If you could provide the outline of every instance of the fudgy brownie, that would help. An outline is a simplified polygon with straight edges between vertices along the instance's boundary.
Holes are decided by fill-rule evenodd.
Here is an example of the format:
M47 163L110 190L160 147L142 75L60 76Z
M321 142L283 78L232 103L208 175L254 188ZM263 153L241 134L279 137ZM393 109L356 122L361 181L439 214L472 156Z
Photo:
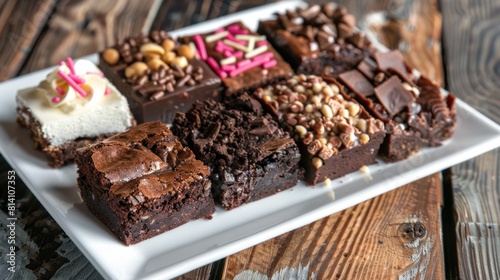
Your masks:
M198 158L211 168L211 174L212 188L215 200L227 209L232 209L246 203L266 197L296 185L302 173L298 165L300 158L299 150L293 140L278 125L269 114L265 114L259 102L245 94L222 103L211 100L195 103L192 109L185 114L179 113L174 120L172 128L174 134L178 136L184 144L189 146Z
M211 192L208 167L196 159L189 148L183 147L165 124L157 121L142 124L122 133L76 151L75 161L78 168L78 185L83 199L90 211L96 216L126 245L133 244L157 235L181 225L193 219L204 218L210 219L215 207Z
M208 98L218 98L222 90L219 79L204 62L195 59L195 49L188 45L180 45L175 41L168 37L164 31L153 31L148 35L142 35L135 37L127 38L124 42L105 50L99 54L99 66L111 81L127 98L133 114L139 123L151 121L160 120L165 123L170 123L177 112L186 112L195 100L202 100Z
M259 22L258 32L264 34L276 49L290 64L296 73L301 73L319 75L324 73L331 75L355 68L360 61L374 50L365 35L355 27L356 23L354 16L348 13L345 8L332 3L320 5L311 5L306 8L298 8L294 10L287 10L284 14L276 13L276 19Z
M414 75L413 70L404 63L402 55L398 50L388 52L378 52L374 54L374 59L366 58L359 64L358 69L342 73L338 76L339 82L343 84L347 93L355 98L372 114L386 123L387 135L381 148L381 155L389 162L399 161L407 158L418 151L424 146L435 146L440 145L442 141L451 137L456 124L455 99L452 93L445 97L441 96L440 87L422 75Z
M258 87L290 77L292 74L292 69L273 48L268 42L265 37L251 31L240 22L237 22L218 29L211 33L182 38L181 41L186 42L194 42L197 47L197 52L201 59L207 62L220 77L226 89L226 94L229 96L256 89Z
M301 74L278 84L258 89L254 94L273 115L277 117L285 130L291 133L300 149L302 156L301 164L305 169L305 179L308 184L313 185L328 178L334 179L374 162L380 146L385 136L384 123L370 116L356 101L344 97L338 84L333 81L327 82L320 77Z
M102 73L91 61L79 60L75 63L69 58L64 61L37 86L20 90L16 96L17 108L17 123L27 128L34 143L35 148L41 150L45 155L50 167L60 167L72 161L75 150L116 133L122 132L133 125L135 121L130 111L126 100L115 87L104 78Z

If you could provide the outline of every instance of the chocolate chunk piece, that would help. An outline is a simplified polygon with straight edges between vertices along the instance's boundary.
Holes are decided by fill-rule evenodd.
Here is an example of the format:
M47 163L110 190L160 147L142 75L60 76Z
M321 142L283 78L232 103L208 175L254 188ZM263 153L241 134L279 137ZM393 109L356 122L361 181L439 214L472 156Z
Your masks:
M358 64L357 69L359 71L366 77L371 80L375 77L375 73L377 65L375 61L368 57L366 57Z
M362 95L366 97L370 96L374 94L374 88L370 81L362 75L359 71L355 70L351 70L343 73L339 75L339 79L353 91L358 95Z
M374 87L375 94L369 95L360 94L360 91L349 78L353 72L339 74L339 82L343 85L347 95L356 99L374 116L384 121L388 132L379 152L386 161L392 162L405 159L418 152L422 147L439 145L444 140L452 136L456 123L455 99L452 93L445 96L441 96L440 87L423 76L416 77L402 59L402 55L397 51L392 51L388 53L374 53L375 61L370 58L365 58L356 68L366 77L368 82Z
M400 51L390 51L388 52L375 52L374 56L379 68L383 71L387 71L391 69L398 72L401 75L405 76L409 76L410 74L404 63L404 59Z
M404 108L410 105L415 99L412 94L405 90L400 80L397 76L393 76L374 89L375 94L380 102L388 113L391 118L397 114Z

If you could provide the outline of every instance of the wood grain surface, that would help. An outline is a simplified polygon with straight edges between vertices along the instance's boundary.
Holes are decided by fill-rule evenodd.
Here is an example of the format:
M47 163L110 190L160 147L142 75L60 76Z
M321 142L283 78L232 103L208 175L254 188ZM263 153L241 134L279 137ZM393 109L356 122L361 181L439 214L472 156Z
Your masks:
M82 1L64 0L57 4L56 10L47 24L47 30L42 34L22 69L21 74L27 73L44 68L50 65L55 65L60 61L68 56L79 57L91 54L115 43L117 39L124 38L132 35L139 34L143 31L148 31L158 8L158 0L126 1L100 0L90 0Z
M442 0L442 7L445 32L443 42L446 52L446 70L447 76L446 83L448 88L460 98L496 122L500 123L500 1ZM455 206L454 212L455 218L454 227L457 241L458 271L460 279L500 279L500 150L497 149L452 168L452 189Z
M2 64L0 68L0 81L2 81L15 76L29 54L39 34L43 28L46 20L52 13L56 0L25 1L8 0L4 1L0 1L0 43L0 60Z
M435 174L350 208L342 212L280 236L228 257L226 261L226 269L223 279L387 279L444 279L441 245L439 209L441 204L440 188L441 184L440 174Z

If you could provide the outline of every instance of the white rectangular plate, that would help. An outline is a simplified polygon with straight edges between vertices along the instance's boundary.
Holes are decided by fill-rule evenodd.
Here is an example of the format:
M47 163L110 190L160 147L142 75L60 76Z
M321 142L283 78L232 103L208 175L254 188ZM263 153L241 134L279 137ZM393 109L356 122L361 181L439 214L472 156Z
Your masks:
M174 277L287 232L401 186L481 154L500 145L500 130L499 126L457 99L458 122L455 135L441 147L424 150L407 160L394 164L387 164L379 160L377 164L370 166L371 178L359 171L333 181L329 187L321 183L314 187L306 187L303 183L271 197L228 211L218 208L212 220L197 220L133 246L126 247L96 218L91 214L83 203L77 189L75 164L56 170L48 167L43 155L35 150L26 130L16 125L15 96L18 89L36 85L52 69L45 69L0 84L2 99L0 106L0 151L37 198L103 276L112 279L165 279ZM271 17L274 12L305 4L297 1L284 1L211 21L171 33L176 35L210 31L236 20L241 20L251 28L256 29L258 19ZM96 55L89 58L96 62Z

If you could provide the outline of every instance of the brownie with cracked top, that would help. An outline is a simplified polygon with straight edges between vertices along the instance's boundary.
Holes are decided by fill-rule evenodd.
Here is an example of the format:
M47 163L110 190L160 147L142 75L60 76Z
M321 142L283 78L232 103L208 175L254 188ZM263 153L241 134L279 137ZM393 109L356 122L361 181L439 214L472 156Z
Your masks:
M355 28L356 22L354 16L348 13L346 9L333 3L320 5L311 5L305 8L300 7L293 10L288 10L284 13L276 13L276 19L260 21L258 29L259 33L264 34L276 49L287 61L297 73L311 74L318 75L323 74L332 75L355 68L360 61L374 51L369 40L365 37L364 33Z
M302 156L301 164L305 171L305 180L309 185L313 185L328 178L335 179L374 162L380 146L385 136L385 131L383 122L372 117L354 100L343 95L339 84L332 80L325 80L321 77L301 74L281 83L258 89L254 94L264 105L280 122L283 128L291 133L300 149Z
M338 77L339 82L345 86L346 93L353 97L367 109L372 114L386 123L387 135L381 148L381 154L387 162L393 162L405 159L417 152L423 147L430 146L438 146L445 140L451 137L454 131L456 122L455 97L451 93L446 96L442 96L439 86L422 75L416 75L413 70L404 63L402 54L398 51L376 52L372 58L367 57L358 65L357 69L342 73Z
M186 112L196 100L202 100L208 98L220 98L221 86L221 79L203 62L195 58L195 49L188 45L181 45L176 41L172 39L163 31L153 31L147 34L127 38L120 43L103 51L99 55L99 66L107 77L127 98L132 112L139 123L159 120L165 123L170 123L177 112Z
M126 245L137 243L179 226L191 220L202 218L210 219L215 207L211 192L210 173L209 168L195 158L191 150L180 143L165 124L157 121L139 125L125 132L76 151L75 159L78 169L78 184L83 200L91 212L96 216Z
M245 94L222 103L210 100L196 102L191 110L186 113L179 113L173 123L172 130L184 144L189 146L198 158L211 168L211 174L212 188L215 200L227 209L232 209L246 203L266 197L296 185L302 173L299 167L300 154L297 146L287 133L282 130L269 114L265 114L259 102Z

